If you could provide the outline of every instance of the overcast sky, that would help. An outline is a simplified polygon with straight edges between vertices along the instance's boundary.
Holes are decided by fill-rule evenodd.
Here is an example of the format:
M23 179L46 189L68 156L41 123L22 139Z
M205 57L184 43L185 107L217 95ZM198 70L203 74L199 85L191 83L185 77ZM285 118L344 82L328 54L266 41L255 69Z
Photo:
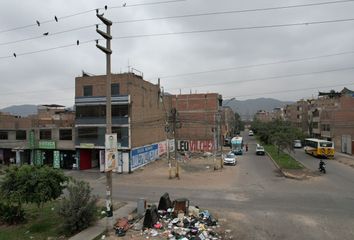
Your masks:
M12 105L29 104L60 104L71 107L74 103L74 79L84 71L93 74L105 74L105 55L95 47L95 42L84 43L101 37L96 33L94 24L100 23L92 9L108 7L106 11L100 10L108 18L113 21L112 34L114 38L112 42L112 73L127 72L128 65L142 72L146 80L157 83L157 78L161 77L161 86L169 93L195 93L216 92L222 94L224 99L235 98L239 100L269 97L286 101L294 101L304 98L317 97L318 91L341 90L344 86L354 90L354 1L316 0L291 1L283 0L266 1L262 0L189 0L172 2L171 0L133 0L124 1L82 0L20 0L2 0L0 4L0 69L1 73L0 108ZM73 46L35 53L22 55L26 53L55 48L69 44ZM336 3L297 7L293 7L298 5L336 2ZM216 13L211 15L180 17L184 15L196 15L205 13ZM83 43L76 47L77 40ZM328 22L319 24L311 24L314 22ZM196 34L186 32L202 31ZM279 8L271 10L263 10L267 8ZM54 16L58 17L58 22L54 21ZM105 41L100 41L100 45L105 45ZM37 27L36 20L42 23ZM48 37L42 35L49 31ZM154 34L177 33L166 35ZM100 29L106 30L101 24ZM341 20L334 22L326 21Z

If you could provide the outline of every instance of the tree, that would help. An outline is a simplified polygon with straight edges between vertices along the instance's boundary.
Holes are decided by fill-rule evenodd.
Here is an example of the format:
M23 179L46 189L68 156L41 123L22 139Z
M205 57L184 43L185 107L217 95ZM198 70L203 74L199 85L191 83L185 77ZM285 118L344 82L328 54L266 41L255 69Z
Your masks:
M96 219L97 205L97 197L91 195L91 189L88 183L81 181L75 180L73 179L68 186L68 196L64 198L60 204L59 211L59 215L63 217L63 223L64 221L63 229L65 233L69 235L82 230L90 226Z
M0 194L5 202L14 204L14 203L21 207L22 203L35 203L39 208L44 203L58 198L62 193L68 178L59 170L53 169L47 166L40 167L28 165L21 166L12 166L6 170L5 175L0 184Z

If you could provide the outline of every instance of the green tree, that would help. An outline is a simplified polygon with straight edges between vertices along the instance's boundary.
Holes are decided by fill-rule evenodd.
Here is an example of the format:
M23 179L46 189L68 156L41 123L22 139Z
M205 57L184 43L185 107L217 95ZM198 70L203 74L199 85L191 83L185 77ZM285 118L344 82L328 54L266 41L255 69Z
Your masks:
M6 170L3 180L0 183L0 194L5 202L14 204L15 203L20 206L24 203L35 203L39 208L44 203L58 198L62 193L68 178L64 175L62 171L51 168L46 166L40 167L28 165L24 165L22 166L12 166Z
M97 197L91 195L91 189L88 183L81 181L75 180L73 179L68 186L68 196L64 198L60 204L59 211L59 215L63 217L63 231L69 235L82 230L90 226L97 218Z

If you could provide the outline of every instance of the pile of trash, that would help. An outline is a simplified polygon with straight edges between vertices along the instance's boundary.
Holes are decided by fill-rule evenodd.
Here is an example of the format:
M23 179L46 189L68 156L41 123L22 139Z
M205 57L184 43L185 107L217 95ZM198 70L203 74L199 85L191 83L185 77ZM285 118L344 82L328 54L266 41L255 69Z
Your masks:
M152 205L147 208L143 217L128 227L127 221L118 218L115 228L117 236L124 236L126 231L130 228L136 231L140 231L140 235L145 238L165 239L174 240L186 240L190 239L201 240L214 240L223 239L218 232L219 226L218 221L212 216L208 210L202 210L195 206L189 206L189 200L184 198L178 199L171 201L167 192L160 199L158 206Z

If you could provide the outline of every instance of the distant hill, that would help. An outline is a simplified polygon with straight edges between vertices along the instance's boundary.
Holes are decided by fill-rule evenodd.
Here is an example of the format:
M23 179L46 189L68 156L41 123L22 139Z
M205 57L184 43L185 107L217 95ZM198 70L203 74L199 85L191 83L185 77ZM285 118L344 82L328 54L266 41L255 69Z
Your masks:
M31 105L28 104L24 105L16 105L8 107L1 109L0 110L2 112L10 113L10 114L14 115L23 116L24 117L32 114L36 114L37 112L37 105Z
M264 110L270 112L275 108L281 107L285 107L287 104L291 104L294 102L286 101L282 101L270 98L259 98L255 99L250 99L242 101L238 100L230 100L232 101L225 100L223 101L223 105L230 106L233 110L233 111L238 113L240 114L242 119L244 120L253 119L254 114L259 110Z

